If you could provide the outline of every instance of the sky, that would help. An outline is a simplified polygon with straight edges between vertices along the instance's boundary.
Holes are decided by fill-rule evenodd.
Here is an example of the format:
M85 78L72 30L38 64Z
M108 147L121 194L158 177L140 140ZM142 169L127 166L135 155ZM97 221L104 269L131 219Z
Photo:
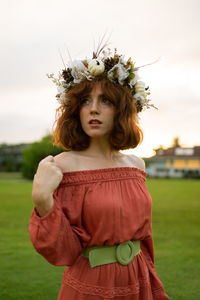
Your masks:
M200 24L200 0L142 0L138 1L130 0L105 0L97 1L87 0L83 1L43 0L13 0L1 1L0 23L1 29L0 35L1 41L0 54L0 143L16 144L33 142L52 132L52 127L55 120L55 112L59 105L55 97L57 91L56 87L45 74L50 73L57 74L64 68L59 53L61 52L65 62L69 61L68 51L73 59L91 58L100 37L106 32L106 37L110 36L110 42L109 47L113 50L117 47L117 52L131 58L139 66L150 63L160 58L157 63L140 69L140 77L151 89L151 101L158 109L151 108L139 113L139 122L144 134L143 143L136 148L124 153L132 153L141 157L149 157L155 154L153 150L161 145L165 148L171 146L173 139L178 136L183 147L192 147L200 144L200 123L199 119L200 111L200 36L199 32Z

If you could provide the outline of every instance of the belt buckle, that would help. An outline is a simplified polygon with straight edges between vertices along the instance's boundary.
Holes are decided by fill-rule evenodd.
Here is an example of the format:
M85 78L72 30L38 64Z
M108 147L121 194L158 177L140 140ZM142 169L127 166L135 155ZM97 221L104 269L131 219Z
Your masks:
M127 241L118 245L116 249L116 257L118 262L123 265L128 265L132 260L135 255L134 250L134 245L132 241ZM129 255L128 253L129 251Z

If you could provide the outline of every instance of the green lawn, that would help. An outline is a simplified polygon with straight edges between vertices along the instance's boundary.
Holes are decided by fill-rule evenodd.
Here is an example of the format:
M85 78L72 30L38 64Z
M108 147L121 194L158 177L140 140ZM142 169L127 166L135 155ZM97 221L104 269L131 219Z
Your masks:
M199 274L200 266L200 233L199 229L200 221L199 215L200 207L200 180L164 179L151 179L147 178L147 185L153 201L153 232L155 252L155 261L157 272L171 300L195 300L200 299L200 278ZM64 267L55 267L49 264L45 259L35 252L29 239L28 228L28 223L33 206L31 198L31 190L32 182L24 180L17 174L4 174L0 173L0 285L0 300L7 300L13 299L22 300L50 300L57 299Z

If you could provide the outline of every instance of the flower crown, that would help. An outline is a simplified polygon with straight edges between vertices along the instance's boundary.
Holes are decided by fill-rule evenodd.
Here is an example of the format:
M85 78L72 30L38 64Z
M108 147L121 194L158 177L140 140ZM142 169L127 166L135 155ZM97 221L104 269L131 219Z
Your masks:
M97 77L106 78L115 84L119 84L128 88L133 96L133 100L136 104L137 112L141 112L145 107L147 108L154 107L155 109L159 109L153 105L149 103L151 99L148 99L150 92L149 87L146 87L144 82L139 80L138 69L147 65L136 67L130 57L127 61L124 56L117 54L117 50L115 48L113 56L109 48L107 50L103 50L103 46L99 51L93 52L93 59L88 59L71 61L65 69L59 74L58 78L55 78L53 73L51 74L47 74L47 77L51 79L56 84L58 91L56 97L60 104L66 103L67 99L67 92L82 81L86 79L91 81Z

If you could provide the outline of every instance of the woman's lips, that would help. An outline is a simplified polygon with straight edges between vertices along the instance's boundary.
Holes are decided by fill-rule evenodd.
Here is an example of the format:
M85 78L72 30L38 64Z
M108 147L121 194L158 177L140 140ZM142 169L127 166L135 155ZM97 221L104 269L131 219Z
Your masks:
M102 123L100 120L96 119L91 119L89 122L90 125L92 123L95 124L93 123L97 124L95 123L102 124Z
M97 127L101 125L100 123L90 123L88 124L92 127Z

